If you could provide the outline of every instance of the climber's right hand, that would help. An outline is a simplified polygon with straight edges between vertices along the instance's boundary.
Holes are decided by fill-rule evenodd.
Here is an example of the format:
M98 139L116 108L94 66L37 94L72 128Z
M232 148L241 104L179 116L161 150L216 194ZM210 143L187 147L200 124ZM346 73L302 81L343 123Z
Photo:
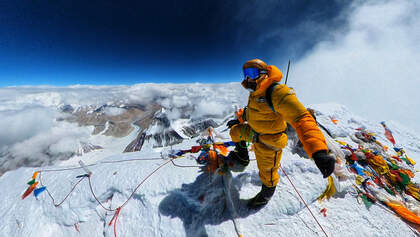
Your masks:
M323 175L324 178L326 178L332 174L334 170L335 166L335 159L324 150L322 150L315 153L314 153L312 157L315 162L316 165L319 169Z

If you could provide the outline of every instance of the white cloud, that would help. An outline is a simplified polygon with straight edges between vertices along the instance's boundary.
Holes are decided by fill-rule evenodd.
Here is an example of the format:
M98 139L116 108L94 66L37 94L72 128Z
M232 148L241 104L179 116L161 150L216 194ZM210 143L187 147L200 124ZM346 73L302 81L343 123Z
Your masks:
M104 112L106 115L111 116L117 116L124 113L126 110L122 108L114 107L105 107Z
M0 123L0 148L9 145L19 142L23 141L39 133L41 133L49 129L52 125L55 116L54 112L45 108L39 107L34 107L21 110L12 110L0 111L1 122Z
M57 110L63 105L71 104L75 108L86 105L90 105L98 107L105 104L109 105L121 103L126 104L135 103L146 105L152 102L158 103L167 108L167 113L170 120L174 120L182 116L193 118L202 118L208 115L224 116L228 113L233 113L232 103L239 104L246 102L246 96L247 92L240 87L239 83L230 83L223 86L216 84L140 84L132 86L83 86L59 87L26 87L0 88L0 154L4 156L0 157L0 172L22 166L39 166L53 163L58 159L68 158L69 154L77 151L80 141L85 142L93 138L90 134L92 129L65 122L58 122L55 118L65 116ZM105 112L110 115L118 115L123 109L113 107L105 107Z
M203 117L207 115L216 115L221 117L225 115L226 109L231 106L227 106L226 102L225 104L217 103L219 102L205 100L201 100L200 102L196 104L195 112L194 117Z
M168 111L167 112L167 116L169 120L173 120L177 119L181 117L181 113L177 108L173 108Z
M419 119L420 115L419 107L420 103L420 47L420 1L397 0L395 1L361 1L354 5L345 13L348 17L348 25L328 33L333 36L330 40L321 42L291 69L289 85L294 87L302 101L306 104L321 103L333 101L347 105L351 110L373 120L397 120L420 131Z
M22 165L29 166L35 166L53 164L58 159L67 158L78 149L80 141L86 141L90 135L90 129L79 127L75 124L64 122L55 122L49 127L42 131L38 131L35 135L31 136L27 133L27 139L10 145L8 150L11 160L5 160L5 157L0 163L2 169L10 169L22 166Z

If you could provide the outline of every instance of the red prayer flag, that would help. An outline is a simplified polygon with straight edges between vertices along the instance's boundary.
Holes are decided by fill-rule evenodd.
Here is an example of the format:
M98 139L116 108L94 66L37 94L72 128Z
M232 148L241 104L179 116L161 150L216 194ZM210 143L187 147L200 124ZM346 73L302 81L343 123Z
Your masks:
M381 125L384 127L385 131L385 136L394 146L395 144L395 139L393 137L391 130L386 126L384 121L380 123L382 124Z

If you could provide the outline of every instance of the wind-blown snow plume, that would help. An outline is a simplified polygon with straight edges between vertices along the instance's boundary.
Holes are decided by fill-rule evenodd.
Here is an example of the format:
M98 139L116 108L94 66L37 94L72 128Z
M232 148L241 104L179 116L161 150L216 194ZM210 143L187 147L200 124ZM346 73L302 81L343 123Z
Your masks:
M328 32L320 32L320 34L328 34L330 38L319 43L299 61L292 67L289 80L290 85L294 87L302 101L306 103L322 103L333 101L346 105L352 110L360 114L366 114L369 119L380 121L386 118L406 123L411 127L420 131L418 120L420 116L419 108L420 94L418 90L420 83L420 47L418 43L420 39L420 1L400 0L394 1L382 0L380 1L357 1L340 17L347 18L347 24Z

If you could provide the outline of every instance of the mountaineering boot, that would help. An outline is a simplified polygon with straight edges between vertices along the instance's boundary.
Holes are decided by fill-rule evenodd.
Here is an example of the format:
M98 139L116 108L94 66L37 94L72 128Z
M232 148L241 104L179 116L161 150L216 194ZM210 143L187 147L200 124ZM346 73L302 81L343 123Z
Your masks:
M239 172L243 171L245 168L249 163L249 158L247 146L245 141L242 141L238 143L235 143L235 150L230 152L228 155L228 159L235 163L231 169L232 171Z
M263 184L261 190L254 198L250 199L247 205L249 209L256 209L261 208L267 204L275 192L276 186L272 187L268 187Z

